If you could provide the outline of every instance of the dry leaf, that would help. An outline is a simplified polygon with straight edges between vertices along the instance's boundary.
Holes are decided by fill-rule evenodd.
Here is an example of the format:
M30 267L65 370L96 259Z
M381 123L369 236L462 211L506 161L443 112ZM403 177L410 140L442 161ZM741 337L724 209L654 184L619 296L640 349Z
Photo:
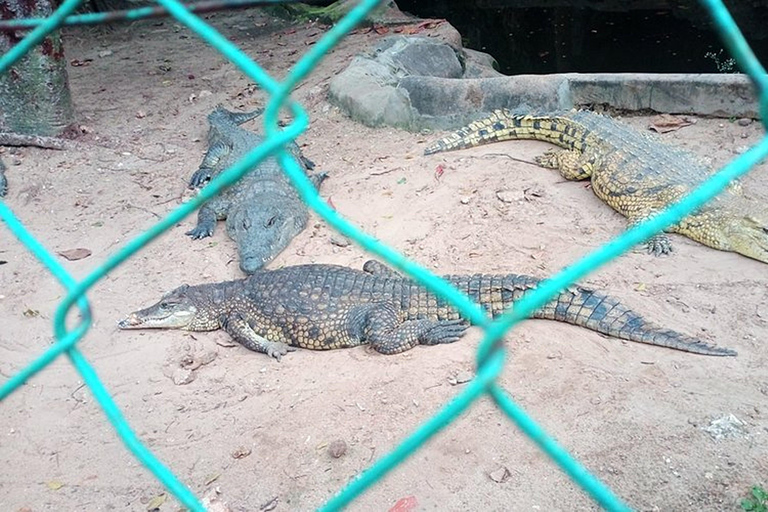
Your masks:
M495 482L500 483L504 483L512 476L510 471L505 467L500 467L500 468L490 473L489 472L489 477Z
M394 506L390 508L388 512L410 512L416 509L417 505L417 501L415 496L408 496L398 500Z
M665 133L678 130L683 127L692 125L693 123L685 119L676 117L669 114L660 114L660 115L653 117L650 124L649 129L653 130L659 133Z
M83 248L77 248L58 252L58 254L68 260L73 261L83 259L91 255L92 253L89 249Z
M48 488L55 491L61 489L64 485L63 483L57 480L53 480L48 482L45 484L49 487Z
M208 478L206 478L204 485L207 486L209 485L218 479L221 475L220 473L210 475Z
M153 498L147 505L147 510L151 512L156 510L160 508L165 502L167 498L167 493L163 493Z

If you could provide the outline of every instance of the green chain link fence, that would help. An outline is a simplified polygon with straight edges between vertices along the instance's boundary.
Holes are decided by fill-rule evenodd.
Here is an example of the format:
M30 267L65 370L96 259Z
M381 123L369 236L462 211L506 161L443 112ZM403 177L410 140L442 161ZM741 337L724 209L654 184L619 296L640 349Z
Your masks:
M476 304L438 277L351 225L322 200L303 172L284 149L285 144L297 138L308 126L308 117L302 107L289 99L290 92L331 48L378 4L380 0L363 0L338 23L299 60L282 83L275 81L237 47L176 0L157 0L169 13L217 50L270 94L264 117L266 140L202 190L197 197L174 210L166 217L131 241L80 282L73 279L46 248L29 233L4 203L0 200L0 216L17 238L42 262L67 290L67 295L57 309L53 324L56 343L0 387L0 401L61 355L65 353L82 377L127 448L149 469L182 504L196 512L205 510L199 501L136 437L92 367L75 345L91 326L91 310L84 293L108 273L151 241L257 165L270 154L274 154L306 203L329 224L364 248L415 279L456 306L466 317L484 329L484 337L478 349L476 377L450 402L393 450L356 478L320 509L329 511L343 508L446 426L484 394L489 395L499 408L601 506L612 511L631 510L541 429L495 381L503 368L506 351L502 337L516 324L547 303L556 293L685 216L724 190L731 181L743 175L768 155L768 137L731 162L681 201L655 217L631 229L543 283L496 321L490 321ZM753 82L759 94L761 120L768 120L768 77L721 0L699 0L708 10L727 48ZM104 14L69 16L83 0L65 0L52 16L41 20L20 20L35 29L0 59L0 74L5 72L49 33L62 25L99 21ZM290 106L295 122L280 131L277 124L278 110L285 105ZM65 328L66 314L75 304L80 312L80 322L72 331ZM128 13L134 19L142 17L142 9Z

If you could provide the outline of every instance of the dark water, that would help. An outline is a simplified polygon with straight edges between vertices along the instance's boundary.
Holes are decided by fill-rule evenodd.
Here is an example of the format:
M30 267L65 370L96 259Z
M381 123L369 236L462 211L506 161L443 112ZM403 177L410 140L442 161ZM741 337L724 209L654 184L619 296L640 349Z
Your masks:
M625 72L700 73L733 72L737 70L709 23L706 13L694 3L683 10L639 10L620 12L606 12L587 9L561 8L478 8L470 5L477 2L398 0L401 10L424 17L446 18L462 35L466 47L490 53L499 63L501 71L506 74L570 72ZM764 65L768 64L768 1L764 7L740 6L733 14L753 49Z

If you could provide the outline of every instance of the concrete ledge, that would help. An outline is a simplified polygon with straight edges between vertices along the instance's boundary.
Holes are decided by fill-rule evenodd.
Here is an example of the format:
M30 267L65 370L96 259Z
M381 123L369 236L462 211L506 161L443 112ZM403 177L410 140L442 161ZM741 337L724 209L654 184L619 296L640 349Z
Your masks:
M565 75L569 84L570 103L574 105L606 104L615 108L633 111L640 110L650 110L667 113L682 113L721 117L759 117L759 105L754 88L746 75L740 74L569 74Z

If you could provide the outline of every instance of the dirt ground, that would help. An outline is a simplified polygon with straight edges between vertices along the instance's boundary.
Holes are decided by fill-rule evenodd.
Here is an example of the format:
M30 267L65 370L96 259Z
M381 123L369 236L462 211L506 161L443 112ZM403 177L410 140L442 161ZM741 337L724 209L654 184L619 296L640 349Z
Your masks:
M117 331L116 320L181 284L241 278L234 245L221 225L211 240L193 241L183 234L195 221L190 216L102 280L88 293L96 321L80 345L141 440L199 496L215 488L233 511L313 510L461 391L455 378L473 370L479 329L453 345L417 348L401 355L383 356L365 348L320 352L298 350L278 362L231 344L224 332ZM544 428L621 497L638 510L734 510L753 484L768 485L768 266L738 255L713 250L674 235L675 254L657 259L638 249L591 275L586 282L609 292L657 323L740 351L737 358L710 358L606 338L585 329L549 321L528 321L506 336L510 353L500 383ZM77 261L59 260L79 279L189 196L184 185L205 152L206 116L218 102L242 110L262 104L264 95L228 62L173 21L150 21L112 29L68 29L66 41L71 87L84 132L80 150L54 152L35 148L7 149L10 208L50 251L87 248L92 255ZM312 126L300 140L306 155L331 174L321 191L346 218L436 272L517 272L546 277L618 234L627 223L583 186L525 162L549 147L539 142L511 142L424 158L423 147L440 134L413 134L387 128L370 130L351 121L325 100L329 79L380 35L362 30L343 40L294 94L309 110ZM0 510L18 511L69 510L179 510L179 505L124 447L70 363L62 357L3 402L0 420ZM485 398L359 499L349 510L425 510L593 510L597 507ZM0 372L6 379L50 346L54 311L65 294L57 283L3 225L0 229ZM278 23L254 10L206 17L278 78L323 34L324 27ZM695 124L663 136L720 166L761 137L760 125L699 118ZM333 245L329 227L316 218L269 267L311 262L339 263L359 268L368 257L360 248ZM194 370L192 383L177 384L186 357L214 353L216 358ZM746 179L745 189L768 198L768 169L763 164ZM331 458L327 446L340 439L348 446L344 456ZM725 437L714 439L715 419L726 423ZM649 118L625 119L644 130Z

